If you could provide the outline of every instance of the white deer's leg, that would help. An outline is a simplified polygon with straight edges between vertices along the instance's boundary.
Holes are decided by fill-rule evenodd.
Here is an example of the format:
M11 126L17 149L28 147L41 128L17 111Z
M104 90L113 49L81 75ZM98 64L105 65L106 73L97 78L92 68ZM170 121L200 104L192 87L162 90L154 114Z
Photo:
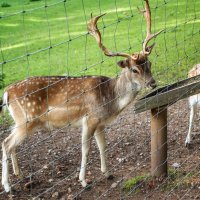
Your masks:
M196 110L196 105L192 105L190 111L189 127L188 134L185 141L185 145L188 146L190 144L191 140L191 135L192 127L194 119L194 117Z
M86 179L85 178L86 172L87 160L90 148L91 140L93 136L95 128L88 122L86 118L83 119L82 136L82 154L81 167L79 177L79 179L83 187L86 187L87 185Z
M11 134L3 141L2 146L2 150L3 154L2 159L2 184L5 189L6 192L8 192L12 189L11 188L9 181L9 160L8 160L11 154L20 143L25 139L26 135L26 134L21 126L20 128L15 128ZM17 165L13 166L14 171L17 172L19 171L18 165ZM15 163L16 164L16 158L14 154L14 158L12 155L12 158Z
M6 141L5 139L4 142L2 144L2 155L3 153L2 158L2 184L6 192L9 192L11 189L9 182L9 162L8 158L9 160L9 155L6 149L5 143Z
M19 168L19 167L16 155L16 149L14 148L11 153L11 157L13 169L15 175L21 178L22 178L22 174L20 169Z
M105 175L109 179L114 177L111 175L110 174L107 167L107 163L106 152L105 153L106 149L106 142L104 130L104 126L100 126L96 129L95 134L95 138L100 152L101 166L101 170Z

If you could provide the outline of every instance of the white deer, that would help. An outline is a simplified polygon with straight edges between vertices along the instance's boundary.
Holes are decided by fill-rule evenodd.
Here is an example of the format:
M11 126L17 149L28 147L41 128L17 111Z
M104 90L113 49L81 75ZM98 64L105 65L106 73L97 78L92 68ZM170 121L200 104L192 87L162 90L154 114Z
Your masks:
M113 119L129 104L133 101L140 90L144 87L154 88L156 84L151 72L151 64L148 58L154 45L147 46L149 41L157 36L161 31L155 34L151 34L151 15L148 0L146 0L145 7L146 11L144 13L147 23L147 35L143 44L143 50L139 53L135 53L131 55L126 53L112 52L103 45L101 41L101 35L96 25L98 20L102 15L92 18L88 25L89 33L94 36L99 46L106 56L120 56L126 58L117 63L122 69L121 73L118 77L114 78L99 76L72 77L64 76L33 77L16 83L11 85L5 89L3 100L3 105L6 105L15 123L14 128L11 133L2 143L3 158L2 159L2 184L7 192L11 191L11 186L9 182L9 157L11 157L13 169L15 175L21 175L16 156L16 147L21 144L26 137L31 135L38 127L50 129L54 128L63 127L70 123L75 126L82 126L82 158L79 179L83 187L88 186L85 178L88 154L90 150L91 139L94 135L100 152L101 166L101 170L107 178L112 178L106 164L106 157L105 153L106 145L104 130L105 125Z
M190 96L188 100L189 101L190 113L189 124L189 128L187 136L185 142L185 144L188 148L191 142L191 135L193 123L195 114L197 113L197 109L200 105L200 94L195 94L197 95ZM200 75L200 64L197 64L189 71L188 76L189 78L192 77L199 75Z

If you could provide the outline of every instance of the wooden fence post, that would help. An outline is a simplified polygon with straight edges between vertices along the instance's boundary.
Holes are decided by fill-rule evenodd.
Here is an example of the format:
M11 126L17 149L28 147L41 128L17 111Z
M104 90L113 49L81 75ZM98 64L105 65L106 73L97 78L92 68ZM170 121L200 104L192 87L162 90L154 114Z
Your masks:
M157 108L151 109L151 175L154 177L163 177L167 176L167 108L165 107L160 107L162 108Z
M135 112L140 113L151 109L151 175L154 177L160 177L167 176L167 108L176 102L180 100L196 94L200 93L200 75L196 75L198 76L193 77L183 80L177 82L157 89L146 95L140 99L135 103Z

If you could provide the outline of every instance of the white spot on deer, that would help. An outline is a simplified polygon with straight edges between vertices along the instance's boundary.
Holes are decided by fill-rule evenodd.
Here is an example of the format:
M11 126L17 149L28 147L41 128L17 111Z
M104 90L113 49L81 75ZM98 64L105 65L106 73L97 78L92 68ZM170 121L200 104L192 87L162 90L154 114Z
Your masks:
M25 101L21 100L21 104L24 104L24 102Z
M28 101L27 106L30 107L31 105L30 101L29 103Z
M40 97L37 99L40 101L42 101L42 98Z
M36 105L36 103L37 102L33 101L33 105Z
M32 112L35 112L35 110L36 109L32 108Z

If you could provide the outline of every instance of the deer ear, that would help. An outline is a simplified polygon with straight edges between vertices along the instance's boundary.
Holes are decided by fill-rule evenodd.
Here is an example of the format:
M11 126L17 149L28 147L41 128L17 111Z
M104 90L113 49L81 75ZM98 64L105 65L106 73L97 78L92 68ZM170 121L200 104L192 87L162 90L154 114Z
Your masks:
M128 67L128 60L121 60L117 62L117 65L122 68Z

